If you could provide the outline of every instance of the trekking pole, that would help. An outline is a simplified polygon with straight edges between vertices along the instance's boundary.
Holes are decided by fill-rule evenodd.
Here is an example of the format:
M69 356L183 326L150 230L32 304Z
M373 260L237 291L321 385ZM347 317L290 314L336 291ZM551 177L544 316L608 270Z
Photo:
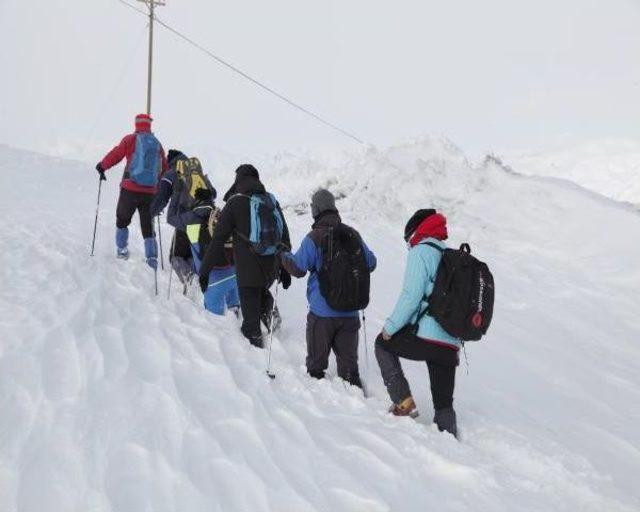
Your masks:
M161 224L160 219L160 215L157 216L158 228L158 233L159 247L160 255L161 269L164 270L163 252L162 245Z
M362 310L363 330L364 334L365 356L365 362L367 377L368 378L370 374L369 367L369 363L368 342L367 337L366 320L366 316L364 310Z
M155 268L154 271L155 292L155 295L158 296L158 281L157 272L157 268Z
M279 282L277 282L276 285L275 295L271 312L270 323L269 329L270 333L268 353L268 362L266 372L269 378L273 380L276 376L275 373L271 372L271 356L272 352L273 330L273 320L274 314L277 304L279 286Z
M95 217L93 235L92 243L91 252L90 256L93 257L94 255L95 241L96 237L97 225L99 210L100 201L101 193L102 178L100 176L98 190L96 210Z
M169 264L170 268L170 274L168 288L167 299L169 300L170 299L171 289L172 278L173 272L173 268L172 261L175 255L175 241L176 235L174 229L174 234L172 240L170 250Z

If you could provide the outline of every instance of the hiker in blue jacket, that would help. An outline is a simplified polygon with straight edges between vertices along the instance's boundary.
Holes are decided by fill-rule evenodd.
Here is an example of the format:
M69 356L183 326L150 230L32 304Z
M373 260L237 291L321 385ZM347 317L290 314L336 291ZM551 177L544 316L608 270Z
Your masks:
M282 254L282 266L293 276L300 278L310 272L307 287L307 297L309 304L306 333L307 343L307 352L306 365L309 375L318 379L323 379L328 365L329 355L332 349L336 356L338 376L351 384L362 388L358 367L358 334L360 326L359 311L338 311L330 307L321 291L318 272L323 262L321 243L328 231L343 226L341 219L335 204L335 199L332 193L325 189L321 189L313 194L311 204L312 215L314 219L312 230L303 240L296 254L286 253ZM373 271L377 263L373 253L356 233L360 240L369 271Z
M157 192L153 199L150 208L150 214L152 218L159 216L175 194L174 193L174 185L178 179L177 168L179 162L185 161L189 158L181 151L174 149L170 149L167 154L169 170L163 176L159 183ZM181 282L187 287L194 275L195 269L193 265L191 249L190 243L185 231L181 229L175 229L170 251L169 261L172 267ZM186 211L178 205L176 212L183 213ZM176 228L168 219L169 224ZM173 218L175 219L175 212Z
M179 206L182 181L178 180L175 184L176 192L172 197L169 207L167 217L168 222L175 227L178 232L185 232L189 240L192 252L193 262L196 272L200 272L203 256L212 238L211 228L215 233L215 227L219 211L214 205L211 190L202 188L195 192L196 201L190 210L182 211ZM233 257L231 249L225 251L226 264L214 269L209 273L208 286L203 292L205 309L218 315L224 315L227 309L233 311L237 316L239 309L239 301L235 266L233 264Z
M423 209L416 212L407 223L404 236L409 248L403 286L394 310L385 322L383 330L376 340L375 352L385 384L393 404L389 411L398 416L417 416L416 406L400 363L400 358L427 362L432 396L435 412L434 421L440 430L449 432L457 436L456 414L453 408L453 397L456 368L459 362L458 354L460 342L444 330L433 317L428 314L428 298L432 291L437 270L442 256L442 252L427 244L432 243L445 250L447 235L446 218L432 209ZM413 324L419 319L418 328L414 333Z

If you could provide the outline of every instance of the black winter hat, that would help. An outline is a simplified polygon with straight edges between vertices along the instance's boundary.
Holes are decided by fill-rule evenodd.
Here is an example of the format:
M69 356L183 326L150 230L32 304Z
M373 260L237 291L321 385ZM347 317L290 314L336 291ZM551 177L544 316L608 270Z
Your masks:
M236 181L243 178L250 177L254 178L259 180L260 179L258 170L254 166L250 164L241 164L236 170Z
M169 149L169 150L167 154L167 159L169 166L173 163L175 159L185 157L184 153L178 150L174 149Z
M437 213L435 209L421 209L416 211L406 224L404 231L404 240L408 241L411 236L422 222L428 217Z
M212 199L214 197L212 191L206 188L200 188L195 191L195 199L201 201L208 201Z
M318 218L322 213L328 211L332 211L337 212L335 202L335 198L329 190L325 189L319 189L312 195L311 202L311 209L312 215L314 219Z

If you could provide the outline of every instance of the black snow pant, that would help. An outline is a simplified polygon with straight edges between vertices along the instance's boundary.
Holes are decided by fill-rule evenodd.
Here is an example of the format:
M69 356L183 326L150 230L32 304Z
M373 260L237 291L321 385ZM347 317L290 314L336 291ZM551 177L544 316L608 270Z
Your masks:
M191 245L189 240L185 232L177 229L174 232L170 254L170 262L178 277L182 283L187 283L194 272Z
M362 388L358 366L358 336L360 325L359 317L321 317L309 312L307 318L306 336L307 344L307 353L306 364L309 375L319 379L323 378L328 365L328 361L331 350L335 353L337 365L337 372L340 377L351 384Z
M154 232L152 220L150 213L150 206L154 196L153 194L134 192L121 188L116 213L116 226L119 228L127 228L130 224L135 211L138 210L143 238L150 238L154 236Z
M241 329L242 334L255 346L263 347L262 331L260 326L261 318L265 317L270 318L272 307L273 309L273 297L267 288L263 287L239 287L239 295L243 321Z
M191 245L188 236L183 230L175 229L170 255L186 259L192 259L192 254Z
M456 368L459 362L457 350L432 343L417 337L406 328L397 333L388 341L384 341L380 334L376 340L375 353L381 372L383 380L393 403L398 404L411 395L409 385L404 375L399 359L403 358L418 361L425 361L428 367L432 397L435 411L452 408Z

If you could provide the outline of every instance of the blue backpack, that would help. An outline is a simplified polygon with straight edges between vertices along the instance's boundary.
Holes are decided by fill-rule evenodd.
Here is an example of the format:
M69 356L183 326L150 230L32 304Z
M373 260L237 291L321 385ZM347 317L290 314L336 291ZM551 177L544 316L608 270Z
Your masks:
M133 157L128 170L130 179L137 184L143 186L156 186L161 165L160 158L160 143L152 133L138 133L136 136L136 146Z
M275 198L271 193L266 194L256 194L249 196L250 216L250 231L248 241L255 253L261 256L268 256L276 254L278 247L282 241L284 226L284 222Z

